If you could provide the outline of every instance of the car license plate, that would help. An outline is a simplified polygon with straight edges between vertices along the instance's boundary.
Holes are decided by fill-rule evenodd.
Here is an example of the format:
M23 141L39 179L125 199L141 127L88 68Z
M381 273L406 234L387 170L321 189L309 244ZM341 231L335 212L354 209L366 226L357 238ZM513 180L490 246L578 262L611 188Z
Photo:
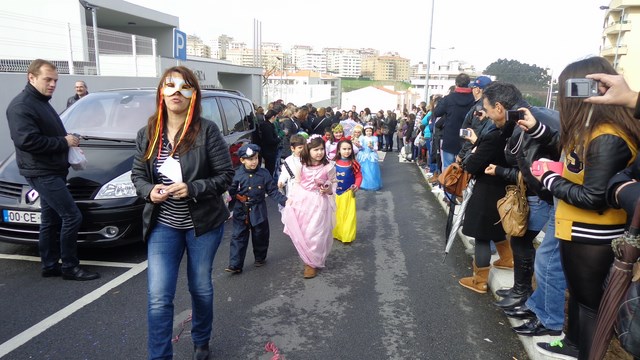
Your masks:
M7 223L37 224L41 224L41 218L40 220L41 214L38 212L21 211L13 210L8 210L4 209L3 212L3 221Z

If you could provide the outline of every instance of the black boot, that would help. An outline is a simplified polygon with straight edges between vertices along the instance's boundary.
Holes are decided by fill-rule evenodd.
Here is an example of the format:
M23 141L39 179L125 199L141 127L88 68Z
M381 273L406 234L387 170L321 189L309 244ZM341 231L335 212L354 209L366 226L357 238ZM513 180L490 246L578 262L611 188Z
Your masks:
M208 360L210 355L209 350L209 346L210 345L206 344L205 345L199 346L194 345L194 349L193 360Z
M499 301L494 303L497 306L501 308L511 308L523 305L532 293L532 287L531 282L532 282L534 258L522 258L514 254L514 285L510 294Z
M500 289L496 290L495 294L503 298L505 297L509 297L512 293L513 288L503 288L505 289Z

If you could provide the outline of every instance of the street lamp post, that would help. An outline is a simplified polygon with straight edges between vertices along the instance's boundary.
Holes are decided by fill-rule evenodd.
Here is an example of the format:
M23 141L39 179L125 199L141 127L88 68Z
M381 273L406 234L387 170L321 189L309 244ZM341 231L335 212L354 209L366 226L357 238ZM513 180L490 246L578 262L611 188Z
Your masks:
M433 26L434 12L435 4L435 0L431 0L431 12L430 27L429 34L427 58L425 78L425 83L424 92L425 102L429 104L429 84L430 70L431 58L432 42Z
M548 69L549 71L549 75L550 77L548 85L548 91L547 95L546 106L547 108L551 108L551 104L553 92L553 73L552 69Z
M96 75L100 75L99 49L98 40L98 36L97 17L96 12L98 8L96 5L91 4L85 0L79 0L80 4L87 10L90 10L92 14L92 24L93 28L94 46L95 57L96 71Z

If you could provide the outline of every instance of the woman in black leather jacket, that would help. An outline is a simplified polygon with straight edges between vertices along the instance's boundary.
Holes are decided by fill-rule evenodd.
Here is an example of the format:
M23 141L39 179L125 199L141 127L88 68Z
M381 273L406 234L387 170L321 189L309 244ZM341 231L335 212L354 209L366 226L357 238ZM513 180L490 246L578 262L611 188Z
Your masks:
M194 346L194 359L209 359L208 346L212 332L213 310L212 264L223 235L223 225L229 214L221 195L228 189L234 174L228 148L218 127L211 121L201 118L201 93L197 79L191 70L183 66L176 66L165 71L158 86L157 95L158 108L148 121L148 125L139 131L137 139L137 150L132 169L132 179L138 194L147 201L143 213L143 237L148 247L148 359L172 358L173 302L181 259L186 251L187 257L187 275L192 301L193 322L191 335Z
M607 183L614 175L634 162L640 140L640 125L628 109L617 106L589 104L584 102L582 98L569 98L565 96L565 81L571 78L584 78L587 74L596 73L617 74L605 58L594 57L569 64L559 77L559 91L558 102L562 127L559 135L554 136L527 111L524 119L518 123L543 143L558 143L565 157L563 175L545 169L544 174L536 177L559 200L556 212L556 237L560 239L561 259L570 295L568 314L567 334L561 343L538 343L538 348L551 353L565 352L569 348L577 349L577 359L588 359L595 328L597 312L603 292L603 286L614 257L610 242L623 234L627 216L624 210L609 208L606 201Z

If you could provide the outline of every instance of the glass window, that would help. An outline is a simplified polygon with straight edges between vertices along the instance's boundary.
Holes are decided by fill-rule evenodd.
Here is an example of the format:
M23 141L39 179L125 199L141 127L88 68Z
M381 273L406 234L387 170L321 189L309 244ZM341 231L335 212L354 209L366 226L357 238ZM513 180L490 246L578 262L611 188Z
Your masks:
M223 97L219 98L229 131L232 132L245 131L248 127L244 122L244 112L240 104L237 100L229 98Z
M248 123L249 129L254 129L257 123L257 120L255 115L253 106L250 102L246 101L239 101L242 103L244 111L245 121L247 125Z
M68 132L88 136L94 136L123 139L135 139L138 130L146 125L149 118L155 111L155 92L105 92L92 94L83 100L78 102L61 114L62 119Z
M202 117L215 123L223 134L225 133L225 128L224 130L222 119L216 98L212 97L207 98L203 98L201 102L202 110Z

